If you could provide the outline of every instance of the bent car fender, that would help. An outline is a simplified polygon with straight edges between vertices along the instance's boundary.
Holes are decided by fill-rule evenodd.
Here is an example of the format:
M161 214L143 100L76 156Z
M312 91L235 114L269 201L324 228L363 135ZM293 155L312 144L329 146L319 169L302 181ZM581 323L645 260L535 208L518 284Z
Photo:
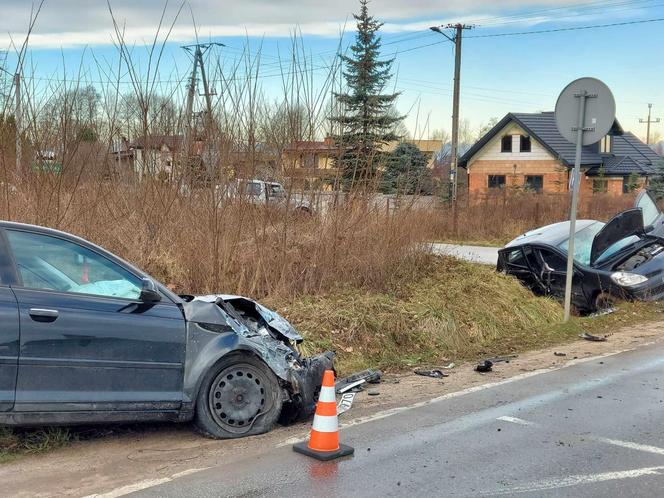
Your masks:
M243 337L229 327L226 331L221 328L216 330L208 324L189 322L187 326L188 344L185 365L183 392L185 402L194 403L203 379L209 370L221 359L230 353L243 352L254 355L264 362L282 381L291 382L291 377L289 372L294 361L293 351L274 339L262 337Z

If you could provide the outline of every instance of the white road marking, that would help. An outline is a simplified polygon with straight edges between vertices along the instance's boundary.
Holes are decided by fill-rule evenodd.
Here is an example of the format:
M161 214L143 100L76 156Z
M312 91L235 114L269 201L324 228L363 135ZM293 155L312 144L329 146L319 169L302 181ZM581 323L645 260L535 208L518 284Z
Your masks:
M497 418L497 420L499 420L525 426L531 426L536 425L532 422L530 422L516 417L506 416L502 416Z
M570 487L585 484L591 484L614 480L632 479L650 475L661 475L664 470L664 466L658 466L630 470L591 474L579 475L548 479L537 481L527 484L508 488L503 490L487 492L486 495L512 495L516 493L524 493L549 490L565 487Z
M626 441L618 440L607 438L595 437L594 440L605 443L626 448L655 454L664 455L664 448L648 445Z
M106 493L88 495L83 498L115 498L146 489L170 482L178 478L205 470L211 467L189 469L172 475L172 476L156 479L149 479L115 489Z

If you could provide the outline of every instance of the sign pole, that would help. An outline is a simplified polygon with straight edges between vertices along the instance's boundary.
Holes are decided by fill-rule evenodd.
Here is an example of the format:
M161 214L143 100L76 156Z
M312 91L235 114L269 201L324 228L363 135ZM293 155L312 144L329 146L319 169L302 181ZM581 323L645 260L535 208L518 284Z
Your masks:
M574 279L574 263L577 208L580 187L582 148L598 142L610 132L615 121L615 100L609 88L602 82L595 78L586 77L575 80L566 86L559 96L556 104L555 117L557 130L565 140L575 144L575 160L570 185L571 192L570 219L564 304L564 321L567 322L570 318L573 283Z
M576 225L578 197L580 186L580 167L583 143L583 138L586 109L586 101L588 97L588 92L585 89L574 96L578 98L578 117L576 129L577 137L576 144L575 163L572 178L572 195L570 213L570 226L568 248L566 278L565 289L564 312L564 321L566 322L570 319L572 286L573 280L573 264L574 258Z

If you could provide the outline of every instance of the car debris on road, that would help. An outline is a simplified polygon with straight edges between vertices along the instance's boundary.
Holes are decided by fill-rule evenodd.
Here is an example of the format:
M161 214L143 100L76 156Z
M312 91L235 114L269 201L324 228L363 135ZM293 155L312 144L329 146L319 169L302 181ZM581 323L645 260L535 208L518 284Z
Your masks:
M341 397L337 405L337 414L340 415L351 409L354 399L357 393L355 392L345 392Z
M607 336L598 336L594 335L584 332L585 333L579 335L579 337L585 340L595 342L602 342L607 341Z
M419 369L421 370L414 370L414 373L417 375L430 377L435 378L440 378L447 377L450 375L438 369L430 370L423 370Z
M475 371L479 372L480 373L486 373L492 371L493 363L492 361L488 360L484 360L484 361L480 363L475 367Z
M367 383L375 384L380 383L382 376L382 372L379 370L367 369L344 378L337 381L335 385L336 391L341 394L353 390L361 390L362 384Z

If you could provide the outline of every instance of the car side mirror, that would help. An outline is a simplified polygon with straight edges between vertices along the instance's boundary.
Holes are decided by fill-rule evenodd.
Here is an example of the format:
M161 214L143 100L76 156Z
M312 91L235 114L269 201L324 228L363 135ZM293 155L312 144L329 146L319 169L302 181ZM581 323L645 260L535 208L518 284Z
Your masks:
M147 303L156 303L161 301L161 295L158 290L155 282L148 278L142 278L142 286L139 298L142 302Z

